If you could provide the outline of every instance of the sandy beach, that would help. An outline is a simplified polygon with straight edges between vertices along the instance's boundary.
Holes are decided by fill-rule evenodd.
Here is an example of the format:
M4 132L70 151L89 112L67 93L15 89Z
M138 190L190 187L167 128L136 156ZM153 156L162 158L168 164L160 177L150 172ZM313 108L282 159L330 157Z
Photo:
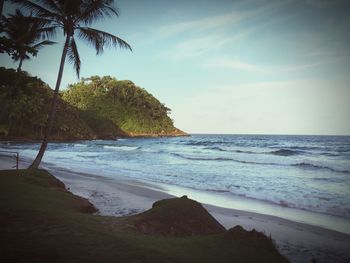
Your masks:
M233 209L224 208L207 204L203 204L210 213L224 226L228 229L236 225L240 225L248 230L253 229L263 232L267 235L272 237L281 253L287 257L291 262L296 263L310 262L313 257L319 262L350 262L350 235L312 225L305 224L292 221L273 216ZM67 189L75 194L86 198L99 209L98 214L103 215L123 216L138 213L149 209L156 200L174 197L162 185L146 182L131 180L122 176L117 176L113 179L106 178L101 175L73 172L60 167L56 167L44 164L44 168L48 170L65 184ZM6 157L0 157L0 169L8 169L13 165L13 161ZM20 160L20 168L24 168L29 164L24 160ZM189 190L188 197L193 199Z

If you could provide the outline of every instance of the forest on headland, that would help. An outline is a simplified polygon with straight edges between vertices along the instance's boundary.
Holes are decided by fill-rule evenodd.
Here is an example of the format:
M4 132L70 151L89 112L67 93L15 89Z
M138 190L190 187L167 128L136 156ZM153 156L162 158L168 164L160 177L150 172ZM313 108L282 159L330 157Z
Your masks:
M67 89L60 92L56 112L55 120L50 138L54 140L99 139L111 139L124 136L176 136L185 135L185 133L174 127L173 121L168 115L171 110L144 89L137 86L130 80L121 80L108 76L101 77L97 76L83 79L77 83L69 85ZM0 102L1 106L0 117L0 139L12 139L35 140L43 137L48 118L49 110L53 95L53 90L44 82L40 78L31 76L27 72L21 71L17 72L12 69L2 68L0 70Z

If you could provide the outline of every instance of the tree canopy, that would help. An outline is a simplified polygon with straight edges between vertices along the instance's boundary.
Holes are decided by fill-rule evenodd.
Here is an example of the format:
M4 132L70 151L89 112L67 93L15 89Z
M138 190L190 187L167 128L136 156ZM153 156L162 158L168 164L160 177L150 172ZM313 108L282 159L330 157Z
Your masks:
M70 104L82 110L92 112L96 115L106 118L110 120L126 133L166 133L174 131L173 122L168 115L171 110L161 103L144 89L136 86L134 83L128 80L118 80L109 76L100 77L96 76L84 79L78 83L69 86L69 88L62 93L62 98Z
M35 20L30 16L25 16L21 11L17 9L16 12L8 17L1 17L1 24L2 32L6 36L2 36L1 45L1 50L7 52L11 57L15 61L19 61L18 71L20 71L22 66L22 61L30 59L29 55L36 56L40 48L47 45L51 45L55 43L55 42L47 40L42 40L43 34L45 30L39 20Z
M119 136L138 135L172 135L172 132L177 131L167 114L170 110L144 89L138 87L132 82L128 80L117 80L109 76L103 77L93 76L70 86L59 95L56 119L52 131L52 139L98 139L114 138ZM25 72L17 72L12 69L0 68L0 138L41 139L43 136L48 119L49 107L53 94L53 90L39 78L30 76Z

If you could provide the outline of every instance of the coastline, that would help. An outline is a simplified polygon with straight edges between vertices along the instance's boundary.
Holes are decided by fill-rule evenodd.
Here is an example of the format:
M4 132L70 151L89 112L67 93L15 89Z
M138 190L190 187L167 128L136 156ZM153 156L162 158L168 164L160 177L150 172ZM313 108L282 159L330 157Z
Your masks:
M151 138L174 137L190 137L191 135L175 127L175 130L171 132L148 133L130 132L124 132L123 134L119 134L115 136L100 136L90 137L92 136L84 137L78 137L74 138L74 137L70 138L62 136L63 137L55 136L50 136L52 137L49 141L50 143L71 142L77 141L104 140L116 140L126 138ZM42 142L42 138L32 137L34 138L29 138L25 136L3 136L2 137L0 133L0 142L9 142L38 143Z
M288 257L291 262L310 262L311 258L316 258L318 262L347 262L350 258L350 235L345 234L324 228L296 222L291 220L283 219L279 217L229 208L224 208L212 205L204 204L205 208L227 229L239 224L247 230L255 229L266 234L274 239L279 250L282 254ZM154 202L160 199L169 198L173 196L160 185L131 179L121 176L111 179L96 174L80 173L44 164L44 167L65 184L67 189L75 194L86 198L99 209L98 214L105 215L124 216L141 212L150 208ZM5 157L0 157L0 169L4 169L9 168L12 164L9 159ZM28 165L25 160L21 160L20 164L20 168L24 168ZM189 198L195 199L189 194Z

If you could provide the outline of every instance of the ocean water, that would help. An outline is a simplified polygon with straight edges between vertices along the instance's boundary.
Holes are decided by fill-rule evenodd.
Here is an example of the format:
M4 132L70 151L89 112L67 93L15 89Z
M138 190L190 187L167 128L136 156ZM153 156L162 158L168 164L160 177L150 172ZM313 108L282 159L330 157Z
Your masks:
M135 138L104 141L100 140L63 143L50 143L44 158L45 163L77 171L93 173L111 178L121 176L211 192L224 193L271 204L350 219L350 136L298 136L254 135L193 135L189 137L167 138ZM21 157L33 159L39 148L39 144L29 143L0 142L0 150L10 150L19 151Z

